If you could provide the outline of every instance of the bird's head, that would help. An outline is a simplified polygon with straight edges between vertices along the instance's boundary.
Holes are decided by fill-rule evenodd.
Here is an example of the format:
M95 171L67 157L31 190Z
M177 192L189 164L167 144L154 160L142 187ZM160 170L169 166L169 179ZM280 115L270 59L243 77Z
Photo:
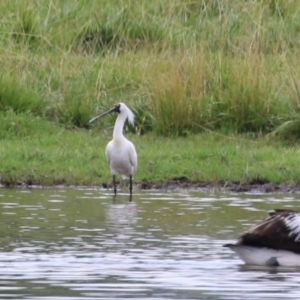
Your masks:
M132 125L134 125L134 117L135 117L133 113L124 103L120 102L121 103L116 104L109 110L91 119L89 122L90 123L94 122L96 120L101 117L110 113L115 112L121 115L123 115L127 117L129 123Z
M132 125L134 125L134 119L135 117L133 113L125 104L121 102L121 103L116 104L114 107L115 107L115 111L119 113L120 114L125 114L123 115L127 116L128 122Z

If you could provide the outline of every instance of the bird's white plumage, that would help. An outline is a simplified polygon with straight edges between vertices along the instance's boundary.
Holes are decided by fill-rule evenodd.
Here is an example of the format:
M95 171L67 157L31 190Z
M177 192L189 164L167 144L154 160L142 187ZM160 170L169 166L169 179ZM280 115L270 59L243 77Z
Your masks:
M284 218L282 217L284 222L289 230L290 231L289 236L293 236L295 241L300 241L300 214L298 213L293 213L295 214L290 214L290 215Z
M124 103L120 103L120 109L121 113L126 114L127 116L128 121L132 126L134 125L134 121L135 117L133 113Z
M109 142L106 148L106 157L109 164L112 175L121 174L122 178L126 178L130 176L133 176L137 168L137 156L135 148L133 144L128 140L124 136L124 139L116 139Z
M294 253L289 251L283 250L277 250L266 248L261 248L245 246L233 245L230 248L236 253L239 258L247 264L252 265L269 266L269 262L271 258L275 258L280 266L293 267L300 267L300 255Z
M113 176L113 182L114 194L116 197L117 190L116 188L115 175L119 174L124 178L129 177L130 202L132 199L132 179L134 174L137 169L137 153L134 144L124 137L123 132L124 123L128 120L129 124L134 125L134 115L132 111L123 103L117 104L109 110L99 115L92 118L89 122L90 124L99 118L113 112L117 112L118 116L115 123L113 134L113 138L107 145L105 152L106 158L110 167L110 170Z
M135 147L128 139L124 137L123 132L123 128L126 118L134 126L134 115L130 109L123 103L120 103L120 112L116 120L113 134L113 138L108 144L105 151L107 160L109 164L112 175L120 174L124 178L131 176L133 176L137 168L137 155Z

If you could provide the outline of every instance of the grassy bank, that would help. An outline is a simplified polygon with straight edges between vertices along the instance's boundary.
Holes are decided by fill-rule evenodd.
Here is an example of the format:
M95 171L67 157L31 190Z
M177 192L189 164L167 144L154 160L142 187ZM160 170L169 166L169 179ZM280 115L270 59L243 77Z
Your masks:
M298 183L299 179L295 165L300 128L300 71L299 62L300 5L298 1L270 0L263 1L217 0L197 1L187 0L145 1L65 0L23 1L14 0L0 4L1 27L0 40L0 59L2 74L0 78L0 95L1 183L23 182L41 184L72 184L97 185L108 181L110 176L102 154L110 135L114 118L108 117L92 127L87 123L90 117L121 100L129 105L136 114L136 126L125 128L139 150L140 163L136 180L157 182L183 176L192 181L224 182L231 181L248 182L258 178L273 182Z
M266 182L296 184L300 181L300 171L295 165L295 160L299 155L299 148L295 146L285 146L281 143L272 139L247 137L239 135L226 136L213 132L175 138L161 137L151 134L140 136L128 133L128 137L136 144L139 157L139 167L134 182L141 183L152 182L167 183L177 178L183 177L192 182L208 182L214 184L226 184L226 182ZM25 115L21 117L12 115L8 121L11 127L7 129L13 133L19 133L15 137L2 139L0 154L1 160L0 171L2 184L8 185L21 184L55 185L59 184L68 185L79 185L100 186L111 182L111 176L104 155L105 144L111 139L111 129L101 130L95 128L91 130L80 129L72 131L38 118L32 119Z

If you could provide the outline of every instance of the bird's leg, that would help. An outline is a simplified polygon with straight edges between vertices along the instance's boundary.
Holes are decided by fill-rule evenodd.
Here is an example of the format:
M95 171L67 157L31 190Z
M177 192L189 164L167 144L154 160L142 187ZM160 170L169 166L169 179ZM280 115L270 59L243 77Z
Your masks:
M132 199L132 175L130 175L129 180L129 184L130 198L129 200L131 203Z
M117 193L116 182L115 175L113 175L113 183L114 197L115 198Z

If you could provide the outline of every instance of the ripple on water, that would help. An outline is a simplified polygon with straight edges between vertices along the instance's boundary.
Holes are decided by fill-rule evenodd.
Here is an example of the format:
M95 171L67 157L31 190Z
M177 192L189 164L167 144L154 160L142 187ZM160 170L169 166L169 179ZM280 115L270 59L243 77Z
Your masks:
M0 247L0 299L120 299L124 298L153 299L299 299L299 281L298 270L288 269L273 269L244 266L224 244L234 240L254 222L266 216L266 212L274 207L297 207L298 197L270 195L217 195L183 191L173 192L139 192L135 194L133 203L128 203L128 194L119 192L116 202L112 201L111 192L96 190L61 190L41 189L22 192L11 190L2 190L0 201L2 237Z

